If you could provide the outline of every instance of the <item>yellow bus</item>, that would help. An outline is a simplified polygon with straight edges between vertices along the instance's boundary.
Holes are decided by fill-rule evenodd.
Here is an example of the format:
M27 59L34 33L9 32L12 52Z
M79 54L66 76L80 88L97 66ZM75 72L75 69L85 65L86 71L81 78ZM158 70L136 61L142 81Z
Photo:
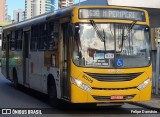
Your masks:
M73 103L94 103L98 106L110 104L111 105L118 105L126 102L145 101L150 100L151 96L152 75L151 52L151 45L148 13L144 10L135 8L112 6L72 6L57 11L53 13L44 14L28 20L7 26L3 28L2 53L2 72L5 77L13 82L16 88L19 84L43 93L48 94L50 102L54 106L58 104L59 100L64 100Z

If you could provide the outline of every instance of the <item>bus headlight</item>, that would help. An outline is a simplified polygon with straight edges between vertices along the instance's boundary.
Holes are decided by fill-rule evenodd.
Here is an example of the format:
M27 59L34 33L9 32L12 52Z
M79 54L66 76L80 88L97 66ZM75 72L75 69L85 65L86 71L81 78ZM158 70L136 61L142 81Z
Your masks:
M148 86L151 82L151 79L150 78L146 80L137 87L139 90L143 90L146 86L147 88L147 84Z
M75 78L72 78L71 76L71 82L80 88L88 92L92 90L92 88L90 86L83 82Z

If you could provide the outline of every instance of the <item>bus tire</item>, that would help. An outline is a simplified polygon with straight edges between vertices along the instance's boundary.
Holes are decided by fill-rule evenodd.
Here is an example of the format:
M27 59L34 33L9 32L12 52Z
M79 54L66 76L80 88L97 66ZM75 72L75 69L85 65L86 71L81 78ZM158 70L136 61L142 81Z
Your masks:
M14 68L13 73L13 84L16 89L20 88L19 87L17 74L16 70Z
M48 83L48 90L49 102L52 106L57 107L58 105L57 92L55 82L53 78L51 78Z

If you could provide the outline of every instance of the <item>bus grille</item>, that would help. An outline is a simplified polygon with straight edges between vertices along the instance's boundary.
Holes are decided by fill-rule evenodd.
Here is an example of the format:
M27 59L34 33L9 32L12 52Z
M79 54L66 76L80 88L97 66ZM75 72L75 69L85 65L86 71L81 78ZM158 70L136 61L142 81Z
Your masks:
M93 73L89 73L85 72L86 74L95 79L99 81L114 82L124 81L128 81L132 80L142 74L142 72L138 73L123 74L103 74Z
M102 88L92 87L93 90L125 90L136 89L138 87L133 87L121 88Z
M109 96L98 96L92 95L92 97L96 100L100 101L104 101L111 100L111 97ZM129 100L133 98L134 98L135 94L131 95L125 95L123 98L123 100Z

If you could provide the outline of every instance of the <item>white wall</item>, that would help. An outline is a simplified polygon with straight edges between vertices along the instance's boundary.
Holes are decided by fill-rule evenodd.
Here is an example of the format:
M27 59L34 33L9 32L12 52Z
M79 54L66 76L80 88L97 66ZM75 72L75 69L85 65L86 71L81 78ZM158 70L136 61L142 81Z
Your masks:
M160 8L160 0L108 0L108 4L111 5L115 5L128 6L143 7L156 8Z
M83 6L90 5L92 6L93 5L98 5L103 6L101 5L106 6L107 4L107 0L84 0L86 1L79 0L82 1L80 4L78 3L74 5L78 5L76 6L81 5L81 6L85 5Z

